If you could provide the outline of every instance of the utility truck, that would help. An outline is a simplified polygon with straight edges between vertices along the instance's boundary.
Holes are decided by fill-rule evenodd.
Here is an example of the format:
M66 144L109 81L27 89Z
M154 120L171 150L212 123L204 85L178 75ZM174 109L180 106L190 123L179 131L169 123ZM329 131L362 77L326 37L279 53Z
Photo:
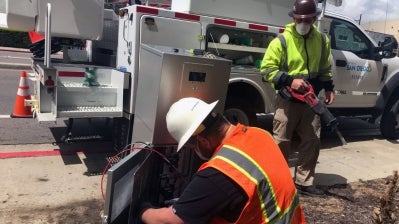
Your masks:
M127 1L108 1L128 5L119 10L117 15L113 10L105 9L103 0L79 1L32 0L14 1L1 0L0 8L0 26L21 30L32 31L44 34L47 20L51 26L47 36L47 45L43 46L45 41L34 44L32 48L34 55L40 57L47 52L47 58L33 58L32 68L42 84L36 86L33 99L30 103L39 121L53 121L57 118L69 118L70 122L64 140L69 140L74 118L89 117L108 117L114 120L115 133L123 134L117 145L122 146L130 142L136 105L137 83L140 71L140 50L143 45L164 46L173 49L198 50L214 54L219 57L231 60L232 64L229 77L227 94L224 100L224 113L229 120L256 126L257 118L256 113L273 113L273 100L276 92L266 83L262 83L258 67L270 41L284 31L284 26L293 20L286 13L292 9L292 1L250 1L246 5L237 0L228 3L223 1L192 1L179 0L147 1L140 5ZM394 139L399 136L398 112L399 108L397 43L393 36L386 36L385 40L378 43L370 37L368 33L352 19L336 14L324 11L327 2L337 5L343 2L338 0L320 1L323 12L318 22L320 30L328 34L331 41L333 59L332 64L336 97L335 103L328 106L335 116L365 116L371 122L377 122L384 137ZM119 81L107 81L99 87L71 87L67 85L76 82L96 66L103 66L95 71L108 73L104 77L119 77ZM44 67L54 68L52 77L58 85L51 87L54 91L49 94L44 84L49 72L40 72ZM51 51L63 49L63 57L60 61L51 57ZM51 18L46 17L48 4L52 5ZM112 86L116 88L99 88L102 86ZM120 75L110 75L111 71ZM96 107L102 107L101 112ZM90 16L86 14L90 10Z
M293 0L188 0L156 1L108 1L123 4L117 11L105 9L103 0L0 0L0 26L14 30L31 31L44 35L44 40L39 40L32 45L32 69L34 73L35 85L31 100L26 103L32 107L36 118L39 122L54 121L58 118L66 118L70 120L65 140L69 139L74 118L108 118L113 120L115 149L136 148L108 170L104 212L104 223L138 223L135 214L139 202L143 197L159 205L167 204L180 194L200 163L193 150L182 150L177 154L175 148L176 143L166 130L165 115L171 104L181 98L192 96L208 102L219 101L216 111L223 112L230 121L255 125L258 113L273 113L275 90L262 80L258 67L271 40L283 32L285 24L292 22L288 14L293 4ZM338 5L343 1L319 1L323 10L317 25L321 31L329 35L332 48L332 62L336 99L330 110L337 116L367 116L371 122L379 122L382 135L390 139L399 138L399 61L397 57L397 41L388 35L381 43L375 42L360 25L351 19L325 10L327 2ZM62 58L53 57L52 53L62 49Z

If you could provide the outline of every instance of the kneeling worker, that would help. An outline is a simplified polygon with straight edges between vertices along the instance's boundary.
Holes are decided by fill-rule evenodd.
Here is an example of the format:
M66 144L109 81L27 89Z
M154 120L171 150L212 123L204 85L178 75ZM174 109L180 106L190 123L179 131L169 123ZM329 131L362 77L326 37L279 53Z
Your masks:
M233 125L220 114L212 112L218 101L208 104L197 98L184 98L172 104L166 116L167 127L172 137L178 141L178 151L184 146L190 144L201 159L207 160L199 169L180 197L172 206L163 208L145 208L140 212L143 223L172 223L176 224L191 223L240 223L244 224L277 223L306 223L304 215L295 186L292 179L289 168L280 150L269 133L259 128L245 126L241 124Z

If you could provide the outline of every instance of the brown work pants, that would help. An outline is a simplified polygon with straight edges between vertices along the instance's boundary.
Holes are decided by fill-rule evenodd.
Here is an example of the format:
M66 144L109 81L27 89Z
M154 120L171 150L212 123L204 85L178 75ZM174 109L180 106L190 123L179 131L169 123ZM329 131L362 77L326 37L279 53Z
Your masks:
M273 122L273 136L276 142L279 146L287 162L291 152L298 151L298 159L295 166L295 172L294 177L295 183L304 186L309 186L313 185L314 179L315 169L320 149L320 138L321 124L319 116L315 114L307 104L298 102L289 101L278 95L276 98L276 109ZM294 136L298 139L293 140Z

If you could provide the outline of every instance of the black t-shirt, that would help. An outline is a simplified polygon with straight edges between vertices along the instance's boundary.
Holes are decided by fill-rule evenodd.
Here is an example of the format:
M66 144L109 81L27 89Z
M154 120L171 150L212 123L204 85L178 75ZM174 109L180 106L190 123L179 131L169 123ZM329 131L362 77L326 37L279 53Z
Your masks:
M241 187L228 177L219 171L213 168L207 168L198 172L194 175L192 180L188 185L177 202L174 203L173 207L175 214L185 221L191 224L201 224L208 223L213 217L218 216L222 217L230 222L236 221L245 205L248 199L246 194Z

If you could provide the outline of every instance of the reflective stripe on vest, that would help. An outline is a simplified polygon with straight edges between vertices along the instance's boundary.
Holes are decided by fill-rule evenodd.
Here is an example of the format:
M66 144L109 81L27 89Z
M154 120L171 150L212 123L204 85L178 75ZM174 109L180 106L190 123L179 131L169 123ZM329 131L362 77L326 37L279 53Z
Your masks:
M297 194L294 195L289 206L283 212L277 203L275 192L273 186L264 170L249 156L242 151L235 148L231 146L224 145L213 159L210 161L219 159L229 164L238 170L243 174L255 185L256 189L257 196L260 202L261 208L262 213L267 223L287 223L287 224L291 222L295 212L299 205L299 199Z

